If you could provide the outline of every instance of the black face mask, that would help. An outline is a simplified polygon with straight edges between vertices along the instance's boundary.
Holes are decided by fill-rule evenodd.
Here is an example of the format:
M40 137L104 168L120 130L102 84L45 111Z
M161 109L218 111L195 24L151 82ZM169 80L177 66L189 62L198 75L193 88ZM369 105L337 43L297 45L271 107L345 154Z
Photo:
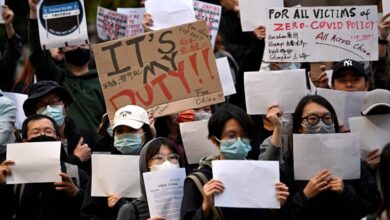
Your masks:
M33 138L27 141L30 142L42 142L59 141L56 138L44 135L42 135ZM61 143L61 147L60 158L61 162L67 162L69 161L66 153Z
M90 59L90 49L82 48L77 48L77 49L65 52L65 61L70 64L81 67L82 66L86 64Z

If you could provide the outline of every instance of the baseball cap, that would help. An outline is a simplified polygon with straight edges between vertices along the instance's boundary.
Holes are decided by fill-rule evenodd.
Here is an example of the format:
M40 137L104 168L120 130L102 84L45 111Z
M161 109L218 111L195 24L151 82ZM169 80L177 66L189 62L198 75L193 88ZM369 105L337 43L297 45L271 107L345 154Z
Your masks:
M53 81L49 81L43 80L45 81L39 81L31 86L30 91L29 89L28 97L25 101L23 105L23 108L26 116L31 116L29 115L35 114L35 106L39 99L47 94L51 92L54 92L58 94L62 101L66 102L69 105L73 100L71 96L66 89L58 84L57 82Z
M363 98L363 105L361 109L361 114L364 115L368 115L376 110L380 108L385 108L386 112L390 113L390 92L389 90L381 89L376 89L366 93Z
M335 64L335 65L333 68L333 73L331 82L332 82L333 85L335 79L339 77L340 77L343 72L344 71L349 69L354 71L354 75L360 76L364 76L367 81L368 77L364 69L364 65L361 63L357 61L350 59L345 59L341 61Z
M124 125L130 127L134 129L137 129L141 128L144 124L148 124L149 126L149 119L148 114L145 109L139 106L135 105L128 105L119 109L115 112L113 129L121 125Z

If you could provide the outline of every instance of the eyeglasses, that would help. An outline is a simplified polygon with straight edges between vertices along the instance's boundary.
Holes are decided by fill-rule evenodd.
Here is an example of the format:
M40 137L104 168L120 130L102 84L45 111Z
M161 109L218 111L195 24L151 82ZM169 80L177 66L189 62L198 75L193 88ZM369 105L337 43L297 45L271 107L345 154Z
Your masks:
M178 163L180 156L177 154L172 153L172 154L167 155L159 154L154 155L151 159L155 161L159 164L161 164L165 162L167 160L171 162L172 163Z
M329 125L333 124L334 122L334 116L330 114L326 114L320 117L320 116L313 114L307 116L302 118L302 122L305 119L308 124L313 126L318 124L320 120L321 119L324 124Z
M37 112L38 111L43 110L46 106L50 105L51 106L55 106L63 104L62 100L58 98L53 98L51 99L50 99L45 102L41 101L43 102L38 102L36 105Z
M238 141L236 140L241 140L243 142L248 144L250 143L250 139L248 138L242 138L238 136L236 137L228 137L221 140L219 140L216 136L215 139L220 143L232 143Z
M37 137L42 135L42 134L46 136L55 136L56 134L55 130L51 128L47 127L48 128L40 129L32 129L31 132L27 135L31 138Z

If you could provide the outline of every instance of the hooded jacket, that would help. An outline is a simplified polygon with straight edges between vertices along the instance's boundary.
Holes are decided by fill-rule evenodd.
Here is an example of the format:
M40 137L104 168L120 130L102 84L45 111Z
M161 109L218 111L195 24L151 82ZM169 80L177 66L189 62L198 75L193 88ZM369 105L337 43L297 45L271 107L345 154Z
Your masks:
M127 203L120 208L118 215L117 220L144 220L149 219L150 215L148 207L147 198L144 184L143 173L149 171L146 159L146 154L150 144L154 139L145 144L140 153L139 163L140 173L140 181L141 197L132 201L133 202Z
M190 219L196 220L200 220L204 219L202 216L202 211L201 209L203 201L203 197L201 193L195 184L192 180L187 178L184 184L184 191L181 208L181 219L185 220ZM220 208L223 215L224 219L228 220L245 219L265 219L270 220L275 219L279 219L278 213L272 213L271 211L264 209L238 208ZM212 180L212 172L211 161L219 159L219 155L210 155L212 156L207 156L201 159L199 168L197 172L201 172L206 176L208 180ZM206 219L214 219L211 215Z

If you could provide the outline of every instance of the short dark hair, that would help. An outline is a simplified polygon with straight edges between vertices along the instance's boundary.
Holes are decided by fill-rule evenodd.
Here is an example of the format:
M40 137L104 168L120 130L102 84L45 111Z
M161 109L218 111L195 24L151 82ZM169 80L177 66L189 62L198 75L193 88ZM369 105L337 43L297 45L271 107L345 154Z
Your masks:
M143 124L142 128L144 132L145 142L146 143L153 139L154 138L154 134L150 126L151 125L149 125L145 123L146 124Z
M215 137L219 139L221 139L222 133L225 125L228 120L232 119L236 119L251 140L254 136L254 126L252 121L248 115L247 116L246 112L237 106L230 104L225 104L214 113L209 120L208 125L208 132L209 130L208 138Z
M326 108L330 113L333 117L334 121L334 125L336 133L340 132L339 131L339 127L337 115L333 107L330 102L323 97L319 95L307 95L300 100L297 106L293 115L293 133L300 133L299 130L301 127L302 116L304 109L304 107L308 104L312 102L316 103Z
M29 116L24 120L22 127L22 137L23 139L27 139L28 129L28 125L31 121L35 121L43 119L47 119L51 121L53 125L55 131L58 136L59 134L59 128L55 121L51 117L41 114L33 114Z
M142 162L146 163L145 166L146 168L147 166L149 161L154 155L158 154L162 145L165 145L171 152L179 155L178 151L178 147L174 142L167 138L163 137L159 137L154 139L149 143L145 156L145 160ZM184 167L182 160L179 160L179 163L180 167Z

